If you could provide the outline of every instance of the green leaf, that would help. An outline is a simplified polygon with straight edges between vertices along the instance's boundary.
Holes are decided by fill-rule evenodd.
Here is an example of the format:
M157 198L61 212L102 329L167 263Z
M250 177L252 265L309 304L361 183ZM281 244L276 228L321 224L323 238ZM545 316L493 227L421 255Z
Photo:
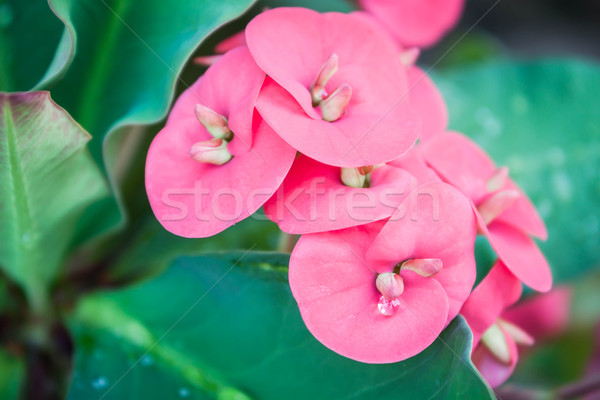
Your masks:
M120 141L114 133L121 131L132 125L153 123L163 118L172 99L179 74L188 58L203 39L219 26L241 14L252 4L253 0L206 0L199 2L172 2L160 0L49 0L54 11L64 22L76 47L76 52L73 63L64 77L52 90L53 97L71 113L74 117L95 138L91 143L92 155L99 164L106 167L114 191L119 198L112 170L115 163L115 153ZM124 223L119 199L106 198L85 216L79 229L81 240L115 229ZM194 82L185 82L185 87ZM108 150L103 154L103 148Z
M277 248L281 233L277 225L269 220L261 213L257 213L222 232L209 238L194 239L179 237L165 230L152 214L144 220L139 230L127 240L126 249L120 256L115 264L111 266L108 273L111 281L136 280L146 277L156 275L164 270L174 260L183 254L192 255L210 252L252 249L253 251L266 250L272 250Z
M483 236L477 236L475 244L475 257L477 269L476 281L473 287L476 287L488 274L493 267L496 261L497 257L487 238Z
M600 246L598 246L600 189L600 127L598 120L597 99L600 92L600 68L596 65L575 61L548 61L516 63L492 63L472 68L445 71L435 77L448 103L451 129L460 131L470 136L492 155L497 164L509 166L511 175L532 199L548 227L549 239L539 245L550 261L556 281L568 280L588 269L600 265Z
M0 397L4 400L15 400L19 398L21 384L23 380L24 372L24 366L20 361L7 354L0 348Z
M70 322L77 346L75 376L69 398L75 399L105 396L105 400L132 398L174 398L183 389L188 398L249 398L257 400L332 399L492 399L493 395L477 374L469 360L471 335L462 317L453 321L436 342L421 354L401 363L382 365L363 364L342 357L322 346L305 328L287 282L288 256L270 253L236 253L227 255L217 254L179 259L161 276L152 281L120 291L98 294L83 301Z
M172 97L178 75L189 56L203 39L217 27L239 15L251 5L252 0L238 0L230 1L206 0L194 5L188 2L169 2L153 0L49 0L52 7L68 28L74 31L77 40L75 60L64 78L52 91L53 97L69 111L95 138L94 150L99 150L105 135L110 131L123 126L135 124L146 124L160 120L165 114Z
M340 12L350 12L356 10L357 6L353 0L260 0L260 4L266 7L272 8L279 7L303 7L312 9L321 12L335 11Z
M29 90L35 86L48 85L62 74L70 62L71 55L70 42L67 34L63 32L64 26L49 8L47 0L0 0L0 90L7 91L22 91Z
M6 94L0 93L0 219L2 223L0 227L0 265L8 276L23 287L33 307L41 307L48 287L56 276L65 255L65 250L71 240L77 218L85 207L98 198L106 194L108 189L99 170L93 162L85 146L89 137L69 115L51 100L48 92L31 92L27 93Z

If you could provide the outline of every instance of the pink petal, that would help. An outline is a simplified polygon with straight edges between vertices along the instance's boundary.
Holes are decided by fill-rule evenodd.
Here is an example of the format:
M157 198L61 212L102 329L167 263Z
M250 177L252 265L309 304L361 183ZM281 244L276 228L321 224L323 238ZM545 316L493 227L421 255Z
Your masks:
M506 189L515 189L520 191L522 195L516 200L514 204L498 216L498 220L511 225L525 232L542 240L546 240L548 235L545 224L539 215L535 207L525 193L511 180L509 180Z
M229 51L238 47L246 45L246 39L244 30L237 33L218 43L215 47L215 52L219 54L223 54Z
M446 181L454 185L462 191L477 205L490 194L487 187L487 180L494 175L496 168L493 162L487 153L464 135L456 133L450 133L443 135L438 135L431 140L425 142L420 148L426 162ZM545 240L547 236L546 228L535 207L524 193L512 180L508 179L502 190L517 190L522 194L511 206L498 216L497 220L510 224L527 233Z
M256 106L260 113L280 136L296 149L302 153L320 162L330 165L342 167L359 167L379 164L396 158L412 146L418 135L419 127L412 118L414 114L407 114L405 119L392 121L386 118L372 129L371 118L361 118L358 114L356 118L349 118L355 109L349 109L345 117L333 123L307 117L303 110L293 98L283 89L267 77L265 85L261 91ZM409 136L400 135L388 142L388 136L397 131L397 126L405 126L412 130L415 135ZM359 133L354 141L347 137L348 133L347 128L352 129Z
M269 84L263 89L257 107L267 122L291 145L311 158L330 165L350 167L379 164L396 158L409 149L417 139L420 128L419 117L410 109L406 72L394 43L380 31L362 19L347 14L333 13L320 14L310 10L295 8L277 8L261 14L251 21L245 31L249 48L258 65L280 86ZM331 123L321 120L320 109L313 108L309 88L324 62L334 53L339 57L339 69L327 83L326 90L331 93L342 84L349 84L352 89L352 96L345 115L337 121Z
M470 292L475 281L476 269L474 257L474 245L476 233L476 225L470 202L459 192L448 184L434 182L419 186L398 208L385 225L367 252L367 259L377 272L385 272L399 262L417 258L434 258L442 260L442 271L430 278L439 281L448 297L449 307L448 322L456 316Z
M533 296L520 303L506 311L502 316L503 319L513 323L532 335L536 339L544 338L558 335L567 327L570 314L571 300L573 293L571 289L567 287L559 287L547 293Z
M546 292L550 290L552 286L552 276L551 271L546 259L539 249L537 245L528 235L513 227L500 221L494 221L488 227L488 232L487 236L492 246L500 258L512 273L525 284L535 290L542 292Z
M481 344L475 348L472 357L473 362L482 375L492 388L499 386L507 380L513 372L518 360L518 349L516 344L510 336L504 332L509 349L511 361L510 364L505 364L496 359L485 346Z
M496 167L490 157L478 146L467 137L458 133L451 132L441 135L437 135L430 140L424 142L421 148L424 159L444 180L455 186L460 190L476 204L488 193L486 180L494 174Z
M152 209L157 218L166 229L175 234L186 237L209 237L244 219L259 209L266 200L273 194L292 165L296 152L284 142L257 115L254 120L254 128L255 134L251 151L236 156L226 164L219 166L198 162L191 158L190 149L193 144L212 137L195 118L170 123L156 136L149 150L146 165L146 189Z
M367 245L377 232L377 223L333 232L303 235L294 249L290 263L290 286L299 306L304 322L313 335L326 346L340 354L358 361L370 363L389 363L403 360L421 352L435 340L445 325L448 307L446 296L440 284L436 280L420 277L410 272L404 275L405 289L400 298L400 305L394 315L386 316L379 312L377 305L381 295L375 287L376 275L364 261L364 255Z
M191 118L195 118L194 109L196 104L202 104L227 118L229 125L235 136L234 140L229 144L229 149L232 154L237 155L248 152L252 145L252 117L257 96L265 78L264 72L260 70L244 46L233 50L225 55L207 70L205 74L190 87L179 97L172 110L167 121L167 125Z
M465 318L470 327L473 332L473 346L477 346L481 336L502 314L506 308L518 301L522 293L522 286L520 282L506 267L501 261L498 261L489 273L473 291L464 304L460 312Z
M438 134L445 133L448 123L448 113L445 101L434 83L424 71L417 67L411 67L408 71L408 83L410 95L410 101L411 105L421 117L422 124L420 140L425 141Z
M380 20L394 35L403 45L410 46L426 47L435 43L450 29L456 24L462 12L464 0L359 0L359 4L366 10Z
M351 188L344 185L340 178L340 168L322 164L305 156L299 156L288 175L274 196L264 205L265 214L279 226L286 233L299 234L321 232L340 229L389 218L397 206L410 192L411 184L416 185L412 176L404 170L387 166L378 167L371 173L371 184L369 188Z
M441 180L434 170L427 165L424 160L419 145L417 145L402 156L386 164L388 165L403 169L408 172L416 178L418 183L421 184L429 182L441 182Z

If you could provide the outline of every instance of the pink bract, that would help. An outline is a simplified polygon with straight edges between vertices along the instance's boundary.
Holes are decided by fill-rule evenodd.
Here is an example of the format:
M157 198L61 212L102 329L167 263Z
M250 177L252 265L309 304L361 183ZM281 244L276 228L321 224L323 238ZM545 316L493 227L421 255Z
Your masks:
M573 291L570 287L558 287L547 293L536 295L526 299L508 310L502 316L502 318L522 328L536 339L542 339L560 334L568 325L570 313Z
M498 325L499 332L508 349L509 362L502 362L480 341L481 337L492 325L496 324L500 317L508 307L517 302L522 293L522 287L519 281L502 262L498 262L489 273L473 291L465 303L460 312L465 318L473 333L473 345L472 360L478 369L492 387L500 386L512 373L518 360L518 349L515 341L502 325Z
M503 383L510 377L517 363L520 349L517 345L532 345L534 340L558 334L566 327L569 315L571 290L563 287L545 294L537 295L515 305L522 293L522 287L518 279L499 261L468 298L460 312L465 318L473 332L473 350L472 359L474 363L491 386L496 387ZM496 325L508 350L509 360L503 361L493 354L481 337L492 325Z
M457 191L444 183L421 185L404 200L389 221L382 221L336 231L303 235L293 251L290 262L290 285L306 325L316 338L329 348L349 358L368 363L387 363L400 361L419 353L431 344L453 316L459 297L465 298L472 286L475 275L473 248L475 233L475 221L467 200ZM382 295L375 285L379 274L392 273L399 263L419 258L439 258L443 262L442 270L433 276L424 276L407 269L401 269L398 273L404 281L403 292L395 300L393 311L385 314L381 310ZM422 198L416 203L420 193L439 193L439 221L433 221L432 202ZM415 221L411 219L412 204L418 216ZM401 215L403 209L407 210L407 215Z
M252 126L254 107L259 91L265 79L265 74L258 68L245 46L232 51L223 57L179 97L167 119L167 126L176 122L189 119L196 119L194 111L196 103L206 105L216 112L227 117L229 126L235 134L234 139L228 145L229 151L234 155L240 155L249 151L252 146L253 135Z
M419 148L426 163L432 167L443 180L455 186L471 199L474 209L477 214L480 229L488 238L499 257L516 276L533 289L540 291L549 291L553 281L548 263L536 244L528 235L533 235L543 238L547 236L546 228L532 203L510 178L506 178L502 186L493 190L488 189L488 181L496 173L497 169L493 162L486 153L466 136L456 133L445 133L434 137L422 144ZM487 226L479 214L477 208L494 194L507 190L512 190L519 194L515 202L502 212Z
M514 227L499 220L498 220L483 228L483 230L493 248L497 252L498 256L505 264L521 281L535 290L542 292L546 292L550 290L552 286L552 276L550 268L546 259L535 242L524 232Z
M437 175L435 171L427 165L420 150L421 145L417 145L409 151L397 159L387 163L387 165L403 169L408 172L416 178L419 184L422 184L430 182L442 182L441 178Z
M472 360L474 364L491 387L494 388L499 386L507 380L512 374L518 361L518 348L516 343L506 331L504 328L500 327L509 351L510 362L506 364L498 361L492 353L485 346L479 346L474 349L472 356Z
M223 54L238 47L246 45L245 31L241 31L237 33L218 43L215 47L215 52L218 54Z
M464 304L460 312L465 318L473 333L473 348L478 344L481 336L500 316L507 308L517 302L522 293L522 287L520 282L508 269L502 262L497 262L489 273L473 291Z
M340 179L341 168L322 164L303 155L296 159L289 173L275 195L264 206L265 215L277 223L282 231L293 234L314 233L341 229L389 218L397 207L416 185L416 180L407 171L384 165L377 168L370 174L370 188L353 188L345 186Z
M423 278L409 271L404 275L405 289L396 313L390 316L383 315L378 309L378 302L381 296L375 285L377 275L364 260L366 250L382 223L378 222L339 231L302 235L294 250L290 262L290 285L306 326L319 341L332 350L348 358L367 363L389 363L403 360L419 353L433 342L445 326L448 307L447 297L442 287L436 280Z
M257 102L257 109L273 129L297 150L322 163L344 167L358 167L383 163L396 158L412 147L420 132L420 119L410 107L406 68L402 63L394 43L381 31L359 17L337 13L320 14L314 11L300 8L277 8L260 14L249 23L245 32L248 46L256 62L269 76ZM345 115L333 122L323 121L319 107L313 107L309 88L323 65L335 53L339 60L339 68L327 82L325 89L329 95L342 84L349 84L353 90Z
M425 142L422 149L425 160L445 180L460 189L477 205L489 194L487 187L487 180L496 172L497 167L487 153L471 140L462 134L454 132L450 132L442 135L437 135L431 140ZM544 240L548 235L543 221L539 216L535 207L527 197L509 177L501 190L515 189L522 193L514 204L497 217L497 219L513 225L520 230Z
M292 165L296 151L281 139L257 114L253 114L253 104L265 74L255 65L246 48L240 48L229 53L207 71L204 76L181 96L169 118L168 123L155 138L149 150L146 165L146 189L151 206L157 218L166 229L175 234L187 237L208 237L221 231L254 213L275 191ZM191 145L214 138L194 116L194 108L199 102L227 118L235 137L228 145L234 159L221 166L195 161L190 155Z
M476 271L474 256L474 245L476 234L476 223L468 200L458 190L447 184L439 182L431 182L419 186L398 208L376 238L367 253L367 260L374 270L380 273L392 268L400 261L412 258L421 259L431 258L440 259L443 265L441 271L431 277L441 284L448 298L449 306L447 323L455 317L470 293L475 281Z
M388 30L393 34L402 45L409 46L427 47L435 43L449 30L456 24L462 12L464 0L359 0L359 4L368 12L383 23Z
M414 65L408 71L408 82L410 97L410 103L420 117L422 123L420 139L421 142L429 140L433 136L446 132L448 123L448 113L445 101L435 84L431 79L424 71Z

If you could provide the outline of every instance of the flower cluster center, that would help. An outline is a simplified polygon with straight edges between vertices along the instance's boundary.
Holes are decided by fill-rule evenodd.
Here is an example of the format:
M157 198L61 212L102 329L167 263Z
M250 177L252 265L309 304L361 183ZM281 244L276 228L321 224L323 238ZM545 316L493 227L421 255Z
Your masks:
M197 103L194 111L196 116L200 122L214 138L193 144L190 150L190 154L193 159L200 162L218 165L223 165L230 161L233 157L229 151L227 145L233 139L234 135L230 128L226 117L217 113L208 107Z
M397 264L392 272L378 274L375 282L377 290L381 293L378 303L378 309L381 314L388 316L395 314L401 304L400 297L404 291L404 280L401 275L402 270L410 270L424 277L430 277L438 273L442 267L442 261L439 259L411 259Z

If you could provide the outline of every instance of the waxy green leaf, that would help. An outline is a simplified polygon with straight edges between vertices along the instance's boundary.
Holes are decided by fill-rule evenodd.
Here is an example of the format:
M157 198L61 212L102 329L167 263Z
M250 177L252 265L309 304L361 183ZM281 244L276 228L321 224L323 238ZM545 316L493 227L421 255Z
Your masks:
M86 206L107 193L108 188L99 170L85 147L90 137L67 113L53 102L47 92L29 92L8 94L0 93L0 221L0 265L5 274L24 288L32 307L38 311L45 301L48 287L56 276L65 256L65 252L72 238L76 221Z
M35 87L46 87L58 78L65 70L72 58L72 52L69 35L64 30L64 26L51 10L46 0L0 0L0 91L20 91L29 90Z
M246 252L181 258L173 263L166 273L151 281L124 290L98 294L84 300L70 321L77 346L75 375L69 399L101 397L105 399L146 398L174 398L178 395L189 398L278 400L283 399L420 399L494 399L492 394L469 361L471 334L461 317L455 320L429 348L417 356L400 363L379 365L362 364L340 356L321 345L304 326L287 281L288 255Z
M197 2L172 2L156 0L49 0L51 7L64 22L75 51L73 62L63 79L51 89L53 96L93 137L90 150L96 161L106 169L117 199L107 197L83 218L80 229L82 240L114 229L124 222L124 217L119 209L119 195L114 177L117 151L123 140L117 133L126 134L127 127L154 123L163 118L173 98L178 77L186 61L201 42L216 28L241 14L252 4L254 0L205 0ZM194 82L180 82L186 87Z

